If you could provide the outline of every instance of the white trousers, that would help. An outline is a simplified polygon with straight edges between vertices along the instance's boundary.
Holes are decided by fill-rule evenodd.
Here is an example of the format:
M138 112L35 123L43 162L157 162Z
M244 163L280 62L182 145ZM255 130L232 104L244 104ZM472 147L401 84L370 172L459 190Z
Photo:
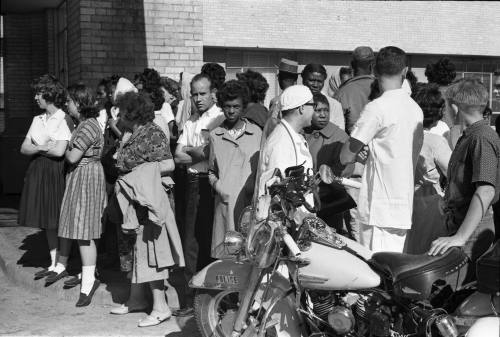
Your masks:
M360 224L360 243L369 249L373 252L395 252L402 253L404 248L406 236L408 231L407 229L401 229L385 227L368 226L364 224Z

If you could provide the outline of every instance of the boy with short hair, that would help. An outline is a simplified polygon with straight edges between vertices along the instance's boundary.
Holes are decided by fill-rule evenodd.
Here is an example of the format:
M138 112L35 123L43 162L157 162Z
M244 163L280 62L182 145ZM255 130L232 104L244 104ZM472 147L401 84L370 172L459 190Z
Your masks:
M447 95L453 108L463 119L466 128L457 143L451 156L448 168L448 184L445 195L445 207L446 223L450 237L441 237L433 241L429 254L434 255L442 254L454 246L462 247L472 260L468 272L468 277L474 277L475 260L488 249L494 238L494 227L490 209L490 205L498 200L500 189L500 139L493 129L489 125L488 121L483 119L483 112L490 96L487 90L477 79L465 79L451 86L448 90Z
M375 252L380 251L402 252L407 232L411 227L414 187L414 171L423 140L423 114L421 109L401 87L407 71L405 52L398 47L390 46L381 49L376 57L375 72L382 95L365 106L352 131L350 138L343 146L340 156L340 165L346 165L356 163L359 154L366 145L370 149L362 177L359 197L357 201L360 219L360 240L363 245Z

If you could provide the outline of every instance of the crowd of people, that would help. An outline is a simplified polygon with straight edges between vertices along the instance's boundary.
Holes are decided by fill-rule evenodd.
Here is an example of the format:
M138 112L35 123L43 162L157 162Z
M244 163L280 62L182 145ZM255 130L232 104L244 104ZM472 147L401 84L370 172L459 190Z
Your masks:
M489 125L487 89L476 79L455 79L453 64L447 58L428 66L426 73L430 83L420 83L408 68L405 51L393 46L382 48L376 55L370 47L360 46L353 51L351 65L339 68L329 79L324 65L309 63L299 72L299 62L282 58L278 68L277 79L282 92L270 101L269 108L264 103L269 86L263 75L250 69L227 81L224 68L215 63L206 63L198 74L181 73L179 83L148 68L131 80L118 76L102 79L95 90L81 82L66 88L52 75L44 75L34 81L35 101L44 112L34 118L21 148L23 154L31 157L20 204L19 224L45 229L50 255L50 266L34 274L49 285L63 279L67 287L81 285L77 306L88 306L100 283L96 269L115 264L132 280L128 302L112 310L111 314L124 314L152 307L151 313L139 322L140 327L158 324L173 316L192 315L194 295L188 284L192 276L215 259L224 258L223 242L226 231L238 229L238 221L243 209L251 204L254 197L266 195L269 180L277 169L300 165L315 172L322 165L328 165L335 173L361 182L360 189L320 183L317 192L305 198L318 209L317 215L338 231L372 250L438 255L455 246L462 246L471 259L467 280L474 276L474 261L494 242L495 229L492 209L497 209L500 187L500 138ZM76 241L81 259L81 273L70 277L67 270L72 243ZM165 298L165 279L175 288L179 298L180 308L172 313ZM303 84L296 84L300 74Z

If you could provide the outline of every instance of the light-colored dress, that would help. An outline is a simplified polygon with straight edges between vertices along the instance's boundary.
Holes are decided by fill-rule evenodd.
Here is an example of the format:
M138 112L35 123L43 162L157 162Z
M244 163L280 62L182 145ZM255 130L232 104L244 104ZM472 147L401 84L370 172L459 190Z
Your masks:
M428 251L431 245L432 241L439 237L447 235L444 217L441 211L442 200L444 194L440 184L440 179L447 170L448 163L451 155L451 150L446 140L442 136L430 133L427 129L424 133L424 142L419 156L415 173L415 189L412 220L412 227L406 239L405 252L412 254L422 254Z
M76 164L70 167L66 180L66 187L62 203L59 224L58 236L64 238L71 239L84 240L99 239L103 231L102 222L102 216L107 203L106 185L103 167L100 161L104 144L104 140L101 128L96 118L89 118L79 124L74 132L69 145L69 149L77 148L84 153L80 161Z

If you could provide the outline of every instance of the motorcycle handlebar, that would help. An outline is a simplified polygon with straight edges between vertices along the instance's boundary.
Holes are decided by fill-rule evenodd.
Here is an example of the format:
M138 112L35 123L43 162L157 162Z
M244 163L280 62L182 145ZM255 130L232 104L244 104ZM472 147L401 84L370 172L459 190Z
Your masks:
M357 181L346 178L340 178L340 179L339 183L344 186L359 189L361 188L361 183Z
M300 255L301 251L294 240L291 236L291 235L285 232L282 237L285 244L288 248L292 254L292 255L296 257L296 256Z

